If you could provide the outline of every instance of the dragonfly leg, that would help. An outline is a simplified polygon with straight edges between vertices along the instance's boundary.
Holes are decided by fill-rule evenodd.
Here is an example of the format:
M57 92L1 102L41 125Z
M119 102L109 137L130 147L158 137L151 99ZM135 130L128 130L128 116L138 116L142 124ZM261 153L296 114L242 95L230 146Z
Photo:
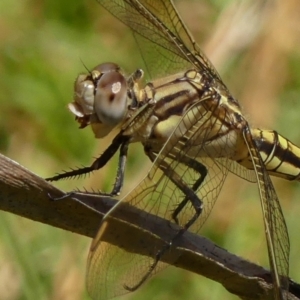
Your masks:
M181 230L178 233L171 241L170 245L167 245L168 248L173 244L174 240L185 232L197 219L201 213L203 205L202 201L195 192L204 180L207 173L205 166L194 160L186 156L181 156L180 161L191 166L193 165L193 169L196 166L201 167L203 173L200 171L201 177L194 183L192 188L187 185L187 184L177 172L173 170L168 163L158 159L157 163L159 167L164 173L174 184L179 189L180 189L185 196L184 200L179 204L179 210L177 207L171 216L173 217L175 211L175 219L177 216L186 204L186 203L190 202L195 210L195 213L190 220L188 220L186 224L183 225Z
M200 176L195 182L193 185L192 189L195 193L196 192L203 182L207 174L207 168L202 164L196 160L193 159L186 156L185 156L181 158L181 162L200 174ZM190 200L187 196L180 203L172 213L172 217L176 224L179 224L178 220L178 216L179 214L185 206Z
M202 202L195 193L204 181L207 174L207 168L202 164L200 162L185 155L181 154L176 160L180 159L180 162L191 168L196 172L200 174L200 176L195 182L191 188L184 182L176 172L171 169L168 165L158 158L157 164L159 167L172 182L185 194L185 198L181 201L172 214L172 218L176 224L179 224L177 216L182 210L188 202L191 202L196 212L195 220L191 220L182 227L188 229L191 225L197 218L197 212L200 206L202 211ZM151 151L153 150L145 147L145 153L153 163L157 157L157 155ZM172 154L168 157L175 159ZM171 174L172 172L173 176Z
M194 190L189 187L175 171L171 169L167 163L163 161L158 159L157 164L158 162L159 167L170 180L186 195L185 199L178 205L182 207L178 210L178 214L189 200L195 209L195 213L193 217L177 232L177 234L158 251L155 256L154 261L150 266L148 270L138 283L135 285L130 287L124 284L124 289L130 291L134 291L138 289L150 276L156 267L161 258L172 246L177 239L184 234L189 227L197 220L202 211L202 202L195 193ZM187 157L182 161L193 168L196 166L199 167L201 166L202 173L197 169L202 176L194 183L193 188L197 189L203 181L207 173L206 169L203 165L196 161ZM150 151L145 151L151 160L155 160L156 157L154 153Z
M102 193L111 196L119 194L123 184L125 168L128 148L129 141L127 137L125 137L121 134L118 134L114 139L109 147L103 152L101 156L96 159L91 166L85 167L59 174L55 176L45 179L48 181L57 181L61 179L72 177L80 176L102 168L113 156L117 151L120 147L120 152L117 173L116 178L113 189L112 189L111 193Z
M111 193L111 195L118 195L120 192L122 188L124 180L125 169L127 157L128 149L128 142L121 144L118 165L117 173L113 189Z
M195 211L194 216L189 220L187 222L168 243L166 243L164 247L157 252L155 256L154 261L150 266L148 270L137 284L133 286L124 285L124 289L130 291L134 291L138 289L149 277L156 267L161 258L172 246L177 239L184 234L184 233L198 218L202 211L202 202L195 193L195 192L203 182L206 176L207 172L206 167L199 162L190 158L186 156L181 157L180 162L181 162L192 168L200 174L201 176L197 179L192 188L189 187L175 171L171 168L169 164L158 158L156 154L149 149L145 148L145 152L151 161L155 161L159 167L170 180L186 195L184 199L175 210L172 215L172 219L177 219L177 216L188 202L191 202Z

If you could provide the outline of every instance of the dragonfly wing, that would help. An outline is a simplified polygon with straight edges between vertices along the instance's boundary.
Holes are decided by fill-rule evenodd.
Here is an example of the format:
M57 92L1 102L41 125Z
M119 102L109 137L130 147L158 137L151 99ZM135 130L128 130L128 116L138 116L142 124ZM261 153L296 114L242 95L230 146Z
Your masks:
M230 164L225 166L230 172L243 179L253 183L256 183L257 179L254 171L245 167L241 165L235 161L230 161ZM227 163L227 160L224 162L222 158L217 158L218 162L221 164Z
M122 0L97 0L101 5L125 24L134 32L144 60L148 70L151 76L159 76L181 71L187 67L193 66L199 71L206 72L216 79L221 80L218 73L196 43L178 14L176 9L171 1L163 0Z
M148 270L153 260L150 261L148 257L137 254L124 251L120 247L101 241L95 248L90 251L87 264L87 271L86 275L87 289L92 299L99 300L108 299L128 293L130 291L124 287L126 286L133 286L140 281L143 276ZM160 270L164 268L167 264L160 261L151 275L155 274Z
M193 232L198 232L206 220L219 194L226 177L230 160L223 157L222 163L210 156L210 153L225 151L227 144L233 142L225 138L224 143L214 149L210 148L210 152L206 151L206 142L214 133L215 127L219 126L219 122L210 111L205 109L199 101L185 114L159 153L156 154L156 158L149 172L133 191L127 194L121 201L129 203L145 212L144 216L139 221L142 227L151 222L154 215L170 221L170 226L184 226L195 214L195 210L189 201L182 209L178 215L178 225L172 215L177 206L186 198L186 194L175 184L174 177L191 191L203 202L203 210L199 217L189 229ZM102 293L112 296L118 295L128 292L123 285L136 286L153 264L156 254L162 248L161 243L145 245L149 256L143 256L127 252L115 246L99 242L90 254L87 279L89 290L92 295L102 295ZM201 165L206 167L207 173L201 185L195 186L195 184L204 173L197 167ZM166 265L159 263L151 274L151 276ZM131 236L133 243L140 243L139 237ZM194 167L188 166L187 160L193 161ZM165 243L172 241L172 235ZM115 216L113 211L110 216ZM178 257L173 257L175 262ZM190 142L186 142L186 136ZM160 166L164 165L164 169Z
M264 223L271 270L272 270L275 293L275 299L282 299L281 292L281 288L288 290L289 257L290 248L288 232L279 200L269 175L263 163L263 161L257 148L252 138L249 127L245 129L244 135L246 144L247 144L257 178L257 182L258 184Z

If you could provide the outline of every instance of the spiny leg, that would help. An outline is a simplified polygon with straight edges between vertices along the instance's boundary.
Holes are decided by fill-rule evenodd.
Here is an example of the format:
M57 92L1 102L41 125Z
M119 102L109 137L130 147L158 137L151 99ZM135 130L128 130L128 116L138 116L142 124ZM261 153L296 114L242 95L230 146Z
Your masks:
M128 141L125 143L121 144L119 158L118 162L118 166L117 173L113 189L110 195L110 196L117 195L119 194L122 188L124 181L125 168L127 159L128 147Z
M66 178L83 175L102 168L113 156L117 151L120 147L120 151L116 179L111 193L101 193L104 195L113 196L119 194L123 185L124 177L128 148L129 141L128 137L125 137L120 134L118 134L114 139L109 147L104 151L100 157L96 159L90 167L86 167L56 175L45 180L50 181L57 181L61 179ZM72 192L68 193L59 199L68 197L74 193Z

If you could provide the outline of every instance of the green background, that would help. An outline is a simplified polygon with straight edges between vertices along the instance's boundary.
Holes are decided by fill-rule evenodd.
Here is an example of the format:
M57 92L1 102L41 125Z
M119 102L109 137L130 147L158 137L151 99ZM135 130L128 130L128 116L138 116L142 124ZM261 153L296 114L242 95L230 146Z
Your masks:
M74 80L77 74L102 62L111 61L118 63L129 73L143 66L136 46L129 30L105 11L94 0L76 1L1 0L0 8L0 151L42 177L48 177L64 169L88 164L107 147L111 137L96 141L89 129L80 130L65 106L72 100ZM300 129L299 125L300 105L300 14L297 1L289 0L270 6L268 10L252 16L250 5L260 1L235 1L176 1L178 9L199 43L220 72L226 84L239 100L250 123L257 127L277 130L300 146ZM84 284L86 260L90 239L5 213L0 213L0 298L4 300L67 299L89 299ZM229 176L213 211L201 233L229 251L266 266L268 261L258 195L255 186L234 177ZM218 284L202 277L170 267L156 277L137 293L124 297L130 299L222 299L237 299ZM300 282L299 248L300 187L298 183L289 183L282 180L273 180L285 214L291 241L291 277ZM80 188L110 190L114 178L116 163L115 158L108 167L84 179L61 182L55 185L65 190ZM141 165L148 167L140 146L132 145L129 156L126 189L134 185L141 173Z

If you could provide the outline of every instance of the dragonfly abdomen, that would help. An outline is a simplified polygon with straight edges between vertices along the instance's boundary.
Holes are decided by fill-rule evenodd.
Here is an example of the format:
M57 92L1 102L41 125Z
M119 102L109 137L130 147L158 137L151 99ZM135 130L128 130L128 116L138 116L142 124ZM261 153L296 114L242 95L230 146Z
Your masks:
M297 146L287 139L279 134L275 131L256 129L252 129L251 132L253 139L254 139L267 170L271 175L284 178L288 180L300 180L300 150Z

